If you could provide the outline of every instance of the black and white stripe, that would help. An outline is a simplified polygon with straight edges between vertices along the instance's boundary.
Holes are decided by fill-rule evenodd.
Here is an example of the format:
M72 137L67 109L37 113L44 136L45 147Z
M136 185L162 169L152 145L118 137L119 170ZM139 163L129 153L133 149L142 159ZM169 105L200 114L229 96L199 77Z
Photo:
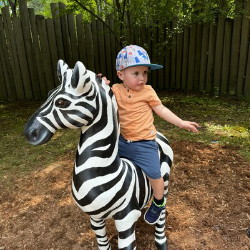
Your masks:
M119 249L135 249L135 224L141 214L141 209L147 205L153 194L148 180L144 174L128 160L119 158L118 151L119 124L117 118L117 105L111 89L99 78L92 72L87 70L81 62L77 62L73 70L69 68L61 59L58 63L58 76L61 83L55 90L51 91L47 100L35 113L28 122L25 129L25 136L32 145L39 145L49 141L57 129L70 128L81 128L81 135L77 150L72 181L72 191L74 199L80 208L90 216L91 227L95 231L99 249L110 249L105 226L105 219L113 217L119 234L118 245ZM168 180L173 157L173 153L165 137L158 132L157 139L159 146L159 155L161 162L161 170L165 185L165 195L168 191ZM165 233L165 210L155 226L155 242L158 249L166 249L167 245Z

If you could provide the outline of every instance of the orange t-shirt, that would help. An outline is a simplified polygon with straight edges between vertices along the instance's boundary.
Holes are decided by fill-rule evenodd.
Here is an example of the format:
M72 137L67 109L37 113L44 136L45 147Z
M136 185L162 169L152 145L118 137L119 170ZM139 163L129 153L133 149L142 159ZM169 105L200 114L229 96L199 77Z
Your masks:
M125 139L133 141L146 140L151 140L155 139L156 135L156 130L154 124L153 125L154 120L152 108L161 104L161 101L154 90L150 85L145 85L143 89L136 91L129 89L125 88L122 84L115 84L111 87L114 93L117 101L120 124L121 130L121 134Z

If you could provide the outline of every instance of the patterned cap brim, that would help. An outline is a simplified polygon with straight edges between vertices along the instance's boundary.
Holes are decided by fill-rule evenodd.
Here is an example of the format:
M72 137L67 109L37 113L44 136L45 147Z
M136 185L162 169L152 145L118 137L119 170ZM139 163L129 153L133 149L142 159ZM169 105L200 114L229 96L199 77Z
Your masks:
M130 65L126 67L126 68L138 66L146 66L150 68L150 70L154 70L161 69L164 67L162 65L154 64L133 64L135 65Z

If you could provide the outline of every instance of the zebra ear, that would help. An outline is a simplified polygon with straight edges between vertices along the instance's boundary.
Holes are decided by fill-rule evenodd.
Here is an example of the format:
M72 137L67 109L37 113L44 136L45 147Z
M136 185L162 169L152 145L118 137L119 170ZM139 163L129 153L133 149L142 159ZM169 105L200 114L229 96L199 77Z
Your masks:
M59 79L59 80L62 84L62 76L63 76L65 71L69 68L67 64L62 60L60 59L57 64L57 75Z
M90 77L88 73L88 72L83 64L79 61L78 61L75 66L73 70L71 81L71 84L74 89L78 88L77 89L80 91L81 89L81 92L90 81Z

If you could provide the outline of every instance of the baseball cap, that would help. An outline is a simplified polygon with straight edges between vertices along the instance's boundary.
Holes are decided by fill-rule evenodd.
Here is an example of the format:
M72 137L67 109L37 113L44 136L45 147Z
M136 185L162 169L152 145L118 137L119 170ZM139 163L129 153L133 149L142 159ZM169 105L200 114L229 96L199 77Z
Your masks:
M119 71L124 69L128 67L137 66L146 66L150 68L152 70L160 69L164 67L161 65L155 64L151 64L150 59L147 53L143 48L136 45L131 45L124 47L118 54L116 60L116 70Z

